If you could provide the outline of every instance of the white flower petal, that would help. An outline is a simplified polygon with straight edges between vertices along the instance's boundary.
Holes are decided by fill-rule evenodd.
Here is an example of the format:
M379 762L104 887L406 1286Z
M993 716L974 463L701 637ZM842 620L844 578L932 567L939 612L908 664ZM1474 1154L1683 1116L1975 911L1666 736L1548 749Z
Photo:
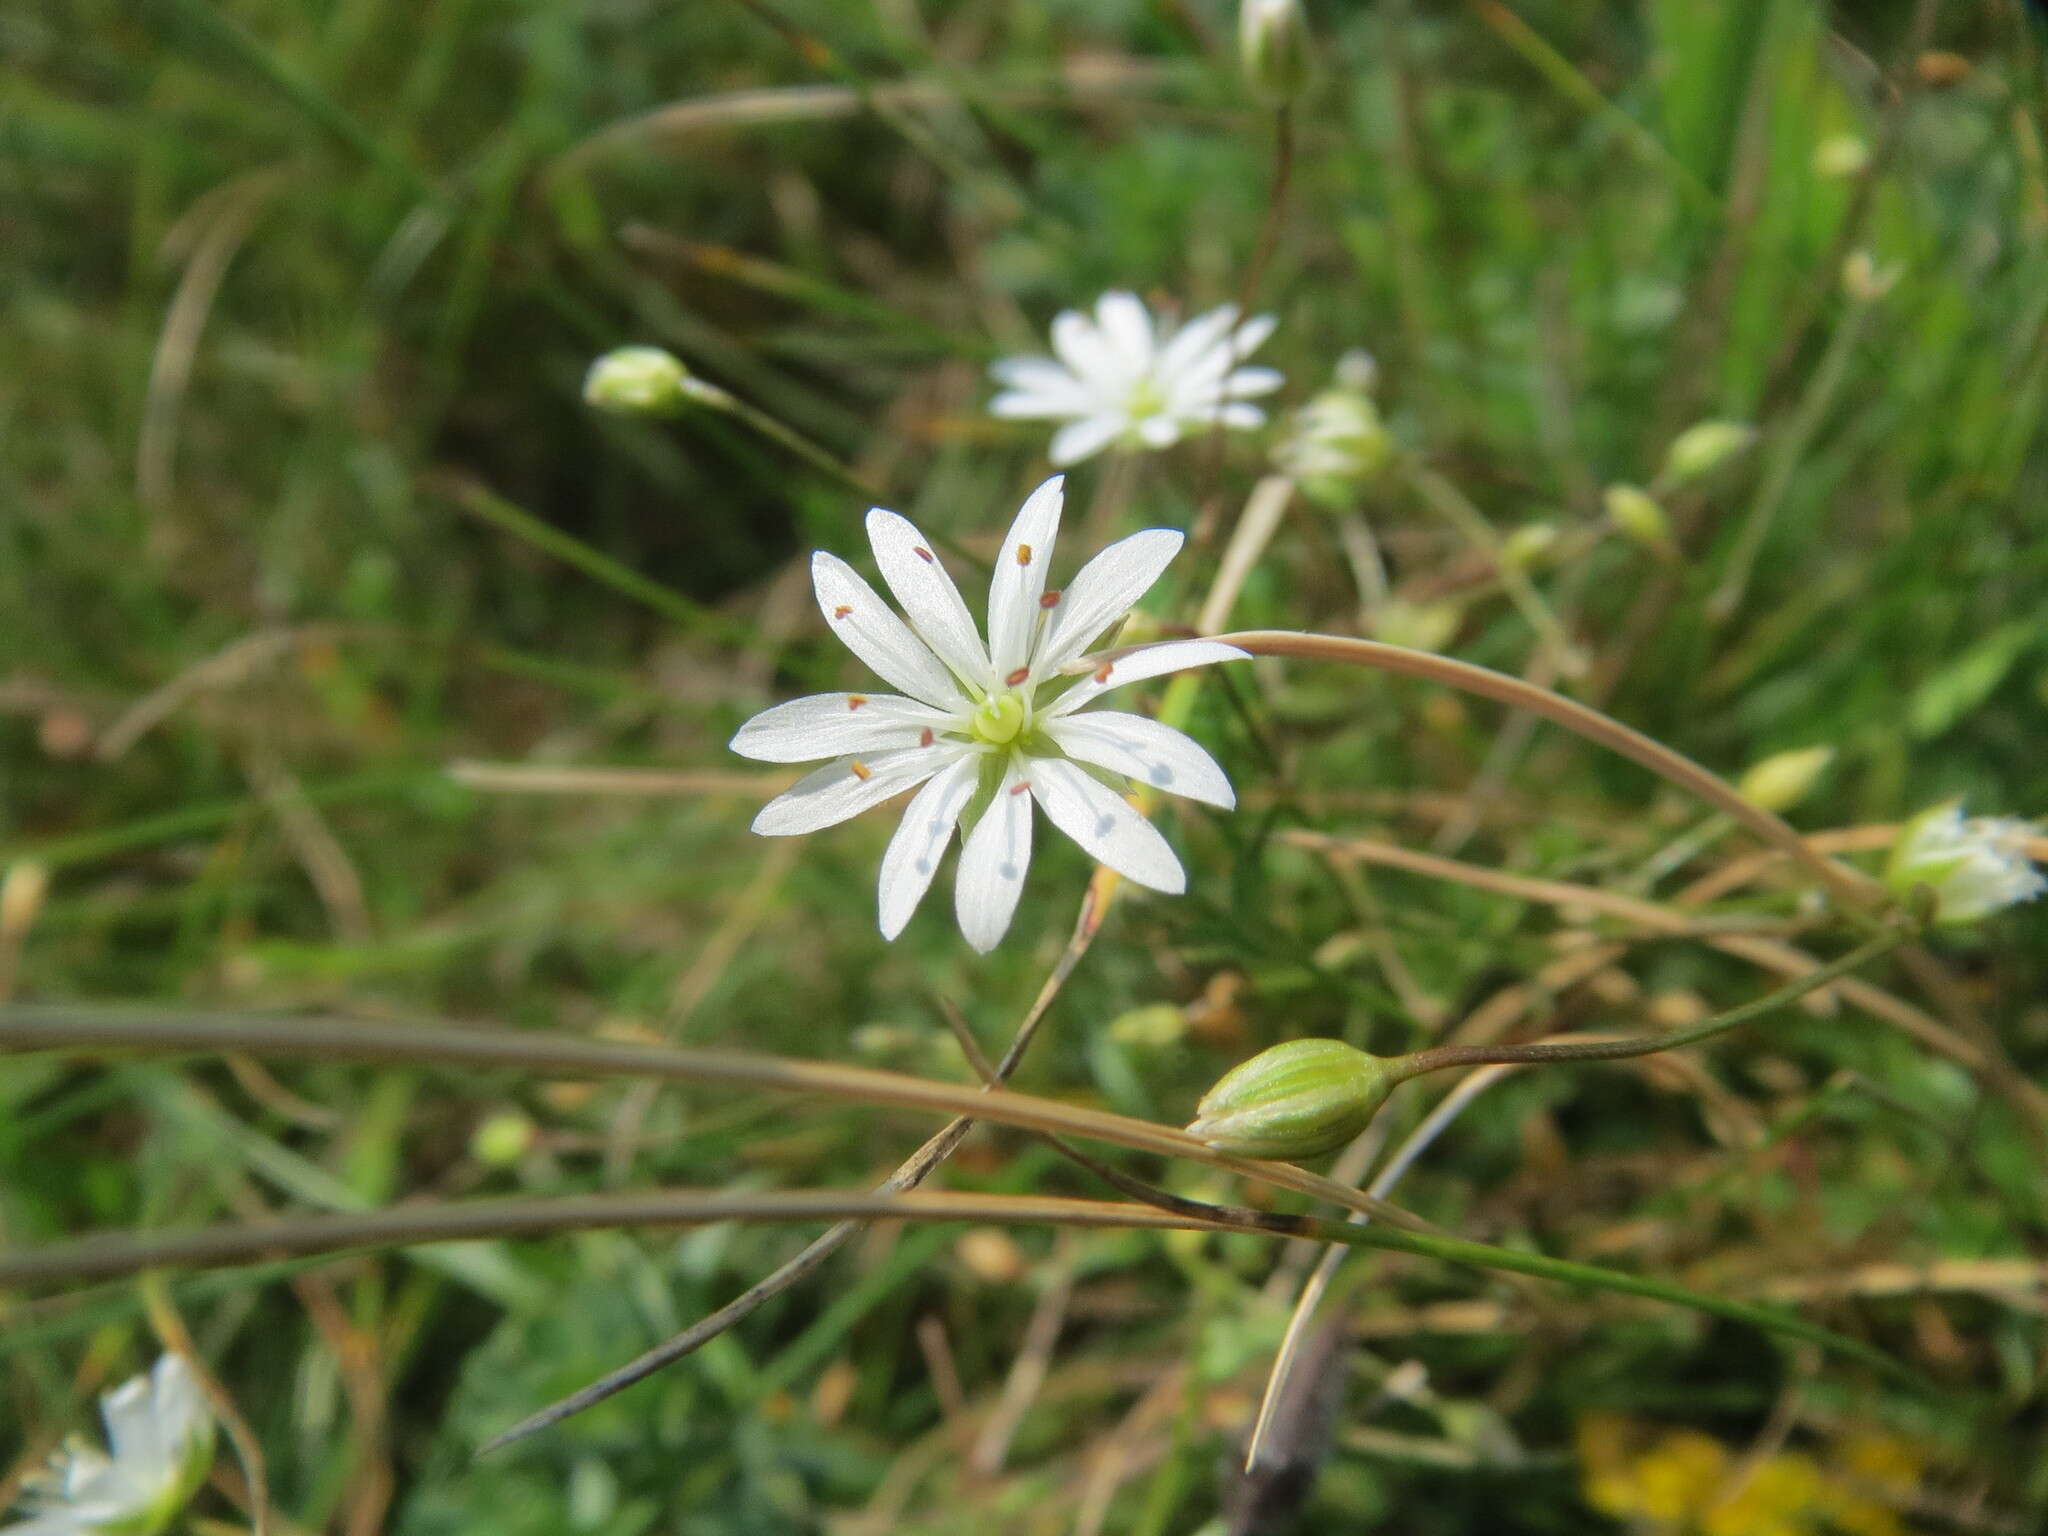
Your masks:
M1225 337L1236 320L1238 311L1234 305L1225 304L1187 322L1159 349L1158 370L1161 376L1171 378L1185 371L1223 343Z
M912 798L882 858L878 886L879 927L884 938L893 941L904 929L929 887L948 842L978 783L982 759L966 756L928 781Z
M1063 476L1055 476L1042 483L1024 503L1001 547L991 581L988 615L988 636L994 681L1000 685L1013 671L1027 665L1042 612L1039 605L1054 550L1063 502Z
M1158 830L1122 798L1072 763L1059 759L1035 758L1026 760L1032 793L1051 821L1094 858L1141 885L1170 894L1181 894L1186 888L1185 872Z
M1115 350L1093 321L1080 312L1070 310L1059 313L1053 321L1050 334L1054 352L1079 380L1092 388L1120 387L1125 379L1123 367Z
M1098 710L1058 718L1047 723L1045 732L1070 757L1123 774L1134 781L1162 791L1228 809L1235 808L1234 791L1224 771L1205 749L1179 730L1148 717L1114 711Z
M1215 640L1192 639L1164 642L1137 650L1105 663L1043 709L1041 715L1052 718L1069 715L1103 693L1126 684L1194 667L1249 657L1249 653Z
M1154 338L1150 315L1144 303L1132 292L1117 290L1103 294L1095 307L1100 332L1117 355L1128 377L1136 377L1150 368L1154 358Z
M1182 421L1173 415L1161 414L1148 417L1135 424L1140 441L1152 449L1163 449L1178 441L1183 434Z
M817 551L812 560L813 581L819 605L833 632L881 678L913 697L938 708L962 712L969 706L947 669L846 562L827 552Z
M986 954L1003 938L1013 917L1031 858L1031 802L1020 760L1013 756L992 803L964 841L955 882L956 919L964 936L975 950Z
M1242 402L1233 402L1224 405L1215 415L1215 420L1226 426L1243 429L1253 429L1263 425L1266 419L1264 411L1257 406Z
M211 1423L211 1410L192 1368L184 1358L175 1354L164 1354L151 1373L156 1413L160 1429L174 1457L182 1459L192 1439Z
M1224 393L1233 398L1240 399L1263 395L1281 387L1285 377L1277 370L1266 367L1243 367L1232 372L1224 382Z
M1054 398L1066 396L1085 400L1086 392L1081 383L1070 370L1051 358L1037 355L1027 355L998 360L990 366L990 374L999 383L1012 390Z
M729 750L756 761L784 763L805 762L848 753L875 752L917 745L921 730L958 730L958 717L899 696L830 693L803 697L771 707L746 722L731 740Z
M1173 529L1146 529L1111 544L1089 561L1059 597L1032 663L1034 676L1043 679L1079 656L1150 589L1184 544L1184 535Z
M1277 326L1277 319L1271 315L1258 315L1247 319L1231 336L1230 349L1235 358L1240 360L1247 357L1269 338Z
M75 1512L59 1508L37 1512L24 1520L0 1527L0 1536L89 1536L90 1530Z
M1087 459L1117 439L1127 429L1127 420L1121 416L1104 413L1084 417L1061 428L1054 436L1049 447L1048 458L1053 465L1063 468Z
M138 1375L102 1396L100 1406L114 1465L133 1475L148 1479L151 1469L169 1466L173 1456L159 1421L150 1378Z
M951 578L923 535L909 520L887 509L872 508L867 516L867 530L881 573L915 632L963 682L985 689L990 681L988 657L976 625Z
M877 754L871 759L842 758L811 773L762 807L751 825L754 832L766 836L800 835L834 825L885 801L976 750L962 743L939 743L932 746Z
M990 414L998 418L1017 420L1062 420L1083 414L1093 409L1092 400L1087 398L1070 399L1037 392L1014 391L999 394L992 398L989 405Z

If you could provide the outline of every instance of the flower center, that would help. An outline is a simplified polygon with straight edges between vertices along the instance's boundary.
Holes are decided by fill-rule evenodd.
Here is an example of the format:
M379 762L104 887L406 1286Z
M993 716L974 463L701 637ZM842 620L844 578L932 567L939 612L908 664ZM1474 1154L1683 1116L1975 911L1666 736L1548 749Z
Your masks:
M1133 420L1143 420L1163 413L1167 404L1165 392L1154 378L1148 375L1133 383L1127 398L1126 412Z
M969 731L976 740L995 746L1008 745L1017 738L1025 725L1026 705L1015 691L989 695L975 711L969 722Z

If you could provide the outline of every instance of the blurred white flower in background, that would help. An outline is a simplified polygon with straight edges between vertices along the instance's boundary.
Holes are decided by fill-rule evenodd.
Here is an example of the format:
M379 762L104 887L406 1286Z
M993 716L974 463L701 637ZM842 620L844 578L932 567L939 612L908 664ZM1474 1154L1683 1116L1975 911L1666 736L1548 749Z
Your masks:
M215 1423L191 1368L177 1355L164 1355L148 1376L136 1376L100 1399L109 1452L75 1439L54 1457L49 1471L31 1480L23 1499L28 1518L0 1528L0 1536L153 1536L175 1517L204 1479L213 1462Z
M1137 295L1117 290L1100 297L1093 318L1072 309L1056 316L1050 332L1055 358L1023 357L1000 360L990 372L1006 388L991 401L990 411L998 417L1063 421L1048 450L1054 466L1072 465L1114 444L1158 450L1209 427L1255 428L1265 423L1264 411L1248 402L1281 386L1284 377L1272 368L1239 366L1271 334L1277 322L1269 315L1239 322L1236 306L1220 306L1176 328L1155 320Z
M732 751L757 760L786 763L836 757L763 807L752 827L762 835L795 835L831 826L919 785L883 857L879 880L879 922L886 939L898 936L922 899L957 825L967 825L955 883L956 918L970 945L985 953L1000 941L1011 922L1031 856L1033 803L1091 856L1141 885L1172 894L1185 890L1185 873L1162 835L1093 770L1229 809L1233 790L1211 755L1181 732L1145 716L1084 708L1110 688L1247 654L1213 640L1172 640L1104 660L1084 655L1150 588L1183 544L1179 531L1149 528L1111 545L1086 563L1062 592L1047 585L1063 503L1062 477L1053 477L1026 500L999 553L990 588L986 646L964 601L923 535L905 517L876 507L866 525L883 578L910 621L907 626L846 562L822 550L813 556L814 589L829 626L855 654L903 695L832 693L796 699L756 715L733 737Z
M1946 925L1972 922L1992 913L2039 896L2048 885L2029 857L2028 844L2037 832L2032 823L2016 818L1964 818L1959 804L1951 803L1930 808L1905 824L1894 846L1885 879L1901 898L1920 885L1930 888L1936 899L1935 922Z

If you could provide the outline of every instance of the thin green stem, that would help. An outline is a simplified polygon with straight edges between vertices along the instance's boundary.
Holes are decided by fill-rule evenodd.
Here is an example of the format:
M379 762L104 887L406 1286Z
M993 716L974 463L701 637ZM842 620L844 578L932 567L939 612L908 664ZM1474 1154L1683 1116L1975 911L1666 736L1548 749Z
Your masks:
M711 636L742 646L757 647L760 641L750 628L733 622L640 573L475 482L462 479L450 487L453 500L464 511L512 535L666 617L690 633Z
M528 1237L599 1228L688 1226L730 1221L893 1220L1038 1223L1101 1228L1260 1232L1355 1247L1383 1249L1670 1303L1833 1349L1903 1382L1918 1384L1920 1378L1869 1345L1833 1332L1780 1309L1701 1293L1674 1283L1438 1234L1306 1217L1292 1218L1284 1231L1136 1204L1040 1196L921 1191L897 1192L775 1191L745 1194L656 1191L542 1200L493 1200L304 1218L175 1233L103 1235L0 1256L0 1286L44 1285L179 1266L236 1264L291 1255L326 1254L448 1241Z
M1791 423L1770 457L1761 485L1731 549L1722 579L1707 601L1706 612L1715 622L1728 620L1742 604L1751 574L1792 480L1826 414L1845 381L1853 354L1876 304L1869 298L1854 298L1848 312L1832 336L1826 353L1797 405Z
M1535 1064L1630 1059L1693 1045L1727 1032L1796 1001L1908 941L1912 931L1902 928L1889 932L1763 996L1690 1027L1655 1036L1563 1043L1535 1042L1517 1045L1435 1047L1394 1059L1388 1066L1398 1082L1447 1068L1503 1064Z
M1574 678L1586 670L1585 656L1572 642L1561 621L1520 563L1506 556L1503 542L1488 520L1452 482L1422 464L1410 461L1403 464L1404 474L1416 491L1470 544L1492 561L1507 597L1535 631L1563 674Z

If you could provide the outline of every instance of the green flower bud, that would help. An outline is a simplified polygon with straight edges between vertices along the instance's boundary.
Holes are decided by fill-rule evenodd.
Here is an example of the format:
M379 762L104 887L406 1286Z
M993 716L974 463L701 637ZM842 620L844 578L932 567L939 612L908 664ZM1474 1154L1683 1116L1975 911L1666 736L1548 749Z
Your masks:
M1188 1132L1219 1151L1252 1157L1292 1159L1334 1150L1362 1131L1387 1098L1395 1082L1386 1061L1337 1040L1312 1038L1290 1041L1267 1049L1225 1074L1200 1101Z
M1539 522L1516 527L1503 542L1500 556L1505 563L1525 569L1536 566L1555 544L1560 536L1555 524Z
M1607 487L1603 499L1608 516L1616 528L1636 543L1667 553L1672 547L1668 518L1659 503L1639 487L1626 484L1618 484Z
M1848 179L1860 175L1870 164L1871 152L1867 143L1854 133L1841 133L1828 138L1817 144L1813 157L1813 167L1819 175L1833 179Z
M1903 275L1904 269L1900 263L1879 264L1870 251L1860 249L1850 253L1844 261L1842 272L1843 287L1849 298L1860 303L1874 303L1890 292Z
M1373 401L1362 390L1342 387L1322 391L1295 415L1291 433L1274 454L1281 471L1298 481L1310 499L1337 508L1349 505L1358 489L1385 470L1395 446Z
M516 1111L504 1111L490 1116L477 1126L470 1140L470 1154L480 1163L493 1168L509 1167L518 1162L532 1146L537 1134L537 1127L529 1117Z
M1177 1044L1188 1034L1186 1012L1177 1004L1157 1003L1140 1007L1117 1016L1108 1026L1108 1035L1120 1045L1136 1049L1157 1050Z
M1756 429L1745 423L1722 420L1705 420L1681 432L1670 444L1660 478L1676 484L1700 479L1748 449L1757 437Z
M1741 794L1752 803L1774 813L1783 812L1804 799L1828 768L1835 754L1833 747L1817 746L1775 754L1755 764L1744 773L1737 786Z
M1283 105L1295 99L1307 84L1311 73L1310 36L1299 0L1241 0L1239 37L1242 68L1255 93L1273 105Z
M1374 617L1374 637L1384 642L1424 651L1439 651L1454 638L1464 620L1464 611L1460 605L1449 599L1419 603L1400 598L1392 598L1380 605Z
M597 409L621 415L677 416L693 404L714 404L722 392L694 377L680 360L664 349L648 346L625 346L600 356L587 371L583 390L585 402Z

